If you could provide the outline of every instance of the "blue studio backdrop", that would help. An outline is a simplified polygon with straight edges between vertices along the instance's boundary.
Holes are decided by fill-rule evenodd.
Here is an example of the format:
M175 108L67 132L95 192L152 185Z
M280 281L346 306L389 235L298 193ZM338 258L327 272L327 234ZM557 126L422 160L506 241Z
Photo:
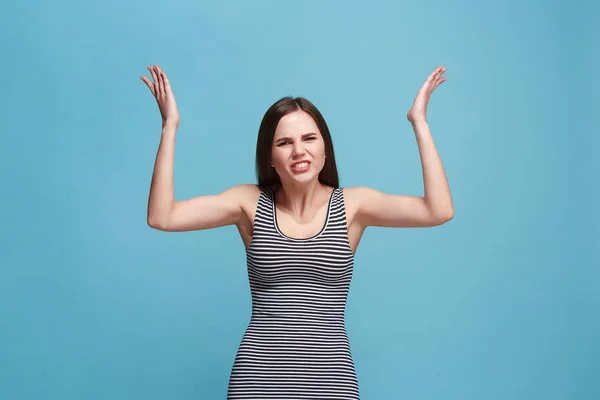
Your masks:
M235 354L250 317L251 305L243 245L234 227L186 233L164 233L146 225L147 196L162 123L153 97L140 78L149 64L160 64L170 78L182 118L177 139L174 186L177 199L219 192L235 184L255 182L254 161L257 130L264 112L275 100L287 95L307 97L321 109L331 129L342 187L368 186L390 193L423 195L422 176L417 144L406 114L420 86L437 65L446 66L448 79L433 94L428 113L431 130L448 175L455 207L455 219L440 227L424 229L368 228L358 249L345 318L363 399L591 400L600 398L598 375L600 321L597 159L592 156L598 147L597 55L599 7L590 2L520 1L301 1L56 1L35 1L4 3L0 15L2 80L0 146L0 400L224 399Z

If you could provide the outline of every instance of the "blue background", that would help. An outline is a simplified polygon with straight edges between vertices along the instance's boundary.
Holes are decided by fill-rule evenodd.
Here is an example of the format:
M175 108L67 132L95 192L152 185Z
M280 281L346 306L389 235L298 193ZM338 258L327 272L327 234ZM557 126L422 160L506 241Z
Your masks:
M598 160L593 158L598 145L598 84L599 6L584 2L532 1L477 2L471 1L289 2L89 1L15 2L1 6L2 84L0 131L1 226L0 257L0 397L4 399L224 399L235 353L250 317L250 298L243 246L234 226L199 232L163 233L146 226L147 195L160 133L160 117L154 99L140 78L149 64L159 64L170 77L182 118L177 140L175 183L177 199L219 192L235 184L255 182L253 164L258 125L267 107L283 95L306 96L322 110L332 131L342 186L370 186L389 193L423 194L418 148L406 114L421 84L437 65L446 65L448 80L434 92L427 117L449 178L455 206L455 220L432 229L368 229L359 248L348 302L347 323L363 399L599 399L600 311Z

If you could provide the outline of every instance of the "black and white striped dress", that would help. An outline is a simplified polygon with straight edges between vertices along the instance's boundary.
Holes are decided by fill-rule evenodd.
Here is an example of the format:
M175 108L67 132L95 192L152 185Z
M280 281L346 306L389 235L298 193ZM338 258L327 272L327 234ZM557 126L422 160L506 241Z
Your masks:
M341 187L333 191L329 201L326 221L319 234L307 239L289 238L277 227L273 191L266 189L261 193L257 207L252 241L247 251L247 262L252 301L252 316L237 353L230 377L227 399L297 399L359 399L358 384L344 320L346 301L353 271L354 257L348 242L343 192Z

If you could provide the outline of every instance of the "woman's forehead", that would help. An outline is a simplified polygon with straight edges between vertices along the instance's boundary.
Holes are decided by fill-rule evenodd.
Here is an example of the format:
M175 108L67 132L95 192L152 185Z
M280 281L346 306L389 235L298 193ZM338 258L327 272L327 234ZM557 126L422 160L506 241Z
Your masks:
M318 127L315 121L308 113L302 111L298 111L289 114L281 118L276 129L275 134L276 137L283 136L297 136L309 133L319 133Z

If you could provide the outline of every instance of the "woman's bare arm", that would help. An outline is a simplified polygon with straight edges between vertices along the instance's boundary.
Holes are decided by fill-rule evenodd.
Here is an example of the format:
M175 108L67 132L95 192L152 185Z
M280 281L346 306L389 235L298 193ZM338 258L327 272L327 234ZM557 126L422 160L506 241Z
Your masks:
M397 227L425 227L441 225L453 218L454 214L454 209L449 186L442 162L433 140L426 118L426 112L431 93L442 83L447 79L441 75L447 70L439 66L428 78L419 91L412 107L407 116L415 133L420 154L424 183L424 196L411 196L386 194L376 190L367 188L354 188L348 190L350 200L357 211L355 219L361 227L374 226Z
M239 185L214 195L200 196L180 201L176 201L174 197L174 160L176 135L179 124L179 116L173 93L166 75L158 66L149 67L153 82L145 77L141 78L147 85L157 101L162 118L162 129L161 138L155 161L148 202L147 217L147 222L150 227L165 231L185 231L206 229L238 223L243 215L243 200L249 198L253 191L258 190L255 185Z

